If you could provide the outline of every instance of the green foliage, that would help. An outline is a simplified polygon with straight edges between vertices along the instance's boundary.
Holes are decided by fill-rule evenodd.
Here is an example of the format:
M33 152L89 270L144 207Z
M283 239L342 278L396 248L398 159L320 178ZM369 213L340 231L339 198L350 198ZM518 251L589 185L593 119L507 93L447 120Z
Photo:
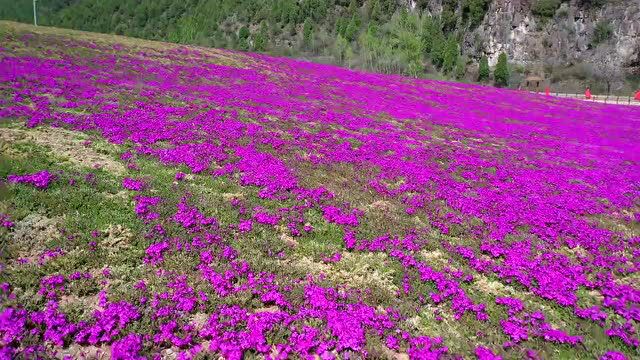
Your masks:
M596 45L606 41L610 39L613 33L613 30L610 23L608 21L604 21L600 20L595 26L593 35L592 39L592 43Z
M319 0L303 0L300 4L299 20L301 21L310 18L314 21L318 22L325 19L327 15L329 3L333 7L333 1Z
M570 15L569 14L568 8L564 7L563 8L559 8L556 12L556 16L559 18L566 18Z
M429 0L414 0L415 6L416 4L416 9L420 11L426 10L429 4Z
M357 14L354 14L351 19L344 31L344 37L350 42L355 40L359 31L360 27L360 20Z
M383 56L387 49L379 35L379 27L374 23L370 23L366 31L360 35L358 43L360 44L362 51L362 55L365 62L365 66L370 69L379 70L374 68L374 65L379 63L379 59Z
M253 50L258 52L262 52L266 50L267 49L267 45L269 41L269 35L266 23L262 22L259 32L254 35L253 38Z
M458 56L457 60L454 73L455 73L455 77L458 81L459 80L463 79L465 74L466 74L466 58L464 57Z
M238 48L245 51L249 50L249 39L250 33L249 29L245 26L244 26L239 30L238 35Z
M370 14L370 18L375 21L382 23L385 22L394 14L398 7L398 4L396 0L370 0L369 3Z
M238 37L240 40L247 39L249 38L250 34L248 27L244 26L239 30L238 35Z
M426 54L430 53L433 47L434 42L439 37L443 36L442 32L442 28L440 23L439 18L434 18L429 16L424 19L422 26L422 30L421 37L423 49Z
M359 0L350 0L348 8L348 13L352 14L356 12L359 6L358 1Z
M561 0L536 0L532 7L532 13L544 19L550 18L554 16L555 12L561 4Z
M423 73L423 69L422 59L423 55L423 48L421 35L418 31L422 29L420 16L416 13L409 13L405 11L401 11L393 16L390 23L391 35L390 43L394 53L398 56L400 71L408 75L416 77Z
M313 32L313 26L310 18L308 17L307 17L304 22L303 29L303 44L308 47L311 43Z
M337 61L341 63L345 60L345 56L347 52L347 50L350 46L349 41L345 39L345 38L338 34L334 47L334 56L336 57Z
M443 31L446 33L452 32L456 29L458 22L459 17L457 13L458 0L443 0L442 5L442 12L440 15Z
M494 80L496 86L501 87L508 86L509 82L509 76L510 78L507 56L504 52L499 55L495 70L494 71Z
M17 21L29 23L33 23L33 18L32 3L29 1L7 1L3 2L0 2L0 19L11 19ZM42 13L42 9L40 9L39 14L41 17ZM43 23L41 19L39 19L39 23Z
M287 24L291 23L295 24L298 18L298 8L296 0L282 0L280 1L275 1L271 9L272 17L275 21L278 21L283 24Z
M450 35L444 44L442 60L442 71L446 73L451 73L454 69L458 61L459 53L459 48L458 43L454 35Z
M482 56L481 60L480 58L479 66L478 81L482 82L488 80L490 75L490 70L488 62L488 58L486 56Z
M197 34L197 30L199 26L197 17L187 16L189 17L183 17L177 22L175 30L169 33L169 39L173 42L181 43L186 44L193 43Z
M472 29L476 27L482 22L489 5L489 0L465 0L463 7L463 17L468 20L469 23Z
M446 40L443 34L434 39L431 51L429 55L434 66L440 68L443 66L444 60L445 50L446 44Z
M346 37L345 36L346 29L349 23L349 19L348 21L345 17L339 17L335 25L335 34L337 35L341 35L342 37Z

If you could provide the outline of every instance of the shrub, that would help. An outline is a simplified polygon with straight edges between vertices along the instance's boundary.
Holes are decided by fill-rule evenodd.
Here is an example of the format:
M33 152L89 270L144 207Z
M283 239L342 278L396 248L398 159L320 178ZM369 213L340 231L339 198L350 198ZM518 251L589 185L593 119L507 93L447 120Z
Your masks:
M238 37L238 41L237 45L238 49L245 51L249 50L249 39L250 33L249 29L245 26L244 26L239 30Z
M304 22L303 29L303 43L305 46L309 46L311 42L311 39L313 31L313 28L310 17L307 17Z
M452 72L455 68L458 61L459 53L459 49L458 44L454 36L450 35L446 42L444 47L442 68L443 72L448 73Z
M437 41L436 39L443 36L442 29L439 19L428 16L423 22L421 37L423 50L427 55L431 52L435 41Z
M554 16L555 12L561 4L561 0L538 0L533 4L532 11L533 14L545 19L550 18Z
M499 87L507 86L509 83L509 75L510 77L507 58L507 56L504 52L499 55L498 60L496 67L494 71L494 75L495 85Z
M269 37L267 28L265 23L263 22L261 25L260 31L256 34L254 35L253 40L253 47L254 51L261 52L266 50L267 44L269 40Z
M342 17L341 17L337 19L335 26L335 31L337 35L342 35L340 36L345 37L345 32L349 22L346 18Z
M489 65L488 64L488 60L486 56L482 56L479 63L479 68L478 81L485 81L489 79L490 71Z
M430 57L432 62L435 66L439 68L443 65L444 58L446 45L446 40L441 32L436 34L436 36L432 40L432 44L430 53Z
M250 36L250 32L248 28L245 26L244 26L239 30L238 37L238 38L242 40L242 39L246 39Z
M567 8L565 7L563 7L557 10L556 15L560 18L567 18L569 14L569 12Z
M360 22L357 14L354 14L350 21L345 30L344 37L350 42L355 40L359 31L360 27Z
M373 0L369 3L370 15L370 19L380 22L384 22L395 12L398 7L398 3L394 0Z
M592 43L596 45L600 43L604 42L611 38L613 31L612 27L608 21L600 21L595 25L592 41Z
M442 27L445 33L451 32L455 30L457 26L459 17L457 9L458 7L458 0L442 0L442 11L440 15L440 19L442 24Z
M455 69L455 77L458 81L459 80L463 79L466 73L466 64L467 62L465 57L458 57Z
M474 28L478 26L482 21L488 8L489 2L488 0L466 0L464 5L463 10L465 16L468 20L471 27Z

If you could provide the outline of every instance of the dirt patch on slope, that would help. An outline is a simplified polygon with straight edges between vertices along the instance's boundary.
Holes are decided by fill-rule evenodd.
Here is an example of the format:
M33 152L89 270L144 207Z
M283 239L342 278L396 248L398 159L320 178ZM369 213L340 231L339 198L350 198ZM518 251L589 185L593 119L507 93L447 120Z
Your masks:
M131 230L121 225L109 225L104 231L106 237L102 240L101 244L109 249L114 252L127 248L131 247L131 241L134 236Z
M66 159L73 164L89 167L99 167L114 174L121 174L126 171L125 167L115 159L108 155L99 153L86 142L87 138L85 134L80 133L58 128L46 127L32 129L16 128L2 128L0 131L0 148L1 152L10 154L14 152L12 149L12 144L19 143L32 143L50 148L55 155Z
M394 275L394 270L383 265L388 257L385 253L347 253L342 253L342 259L338 262L334 264L327 264L313 261L311 258L305 257L291 261L285 261L286 265L305 271L316 276L323 274L329 279L339 284L348 284L350 287L363 289L375 286L386 291L391 294L395 294L399 288L393 281Z
M46 249L46 244L53 239L57 239L61 238L61 233L59 229L59 220L53 219L37 214L30 214L23 219L16 223L15 228L11 235L12 243L18 246L21 255L28 256L37 254Z

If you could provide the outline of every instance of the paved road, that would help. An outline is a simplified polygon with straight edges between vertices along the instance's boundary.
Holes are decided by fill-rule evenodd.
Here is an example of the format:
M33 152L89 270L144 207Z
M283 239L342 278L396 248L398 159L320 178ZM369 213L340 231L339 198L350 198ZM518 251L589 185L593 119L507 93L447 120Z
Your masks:
M560 93L553 93L553 92L549 95L553 96L565 98L570 98L593 102L612 104L631 105L640 106L640 101L634 100L633 96L617 96L613 95L609 96L603 95L592 95L592 99L585 99L584 94ZM537 94L545 95L545 92L537 92Z

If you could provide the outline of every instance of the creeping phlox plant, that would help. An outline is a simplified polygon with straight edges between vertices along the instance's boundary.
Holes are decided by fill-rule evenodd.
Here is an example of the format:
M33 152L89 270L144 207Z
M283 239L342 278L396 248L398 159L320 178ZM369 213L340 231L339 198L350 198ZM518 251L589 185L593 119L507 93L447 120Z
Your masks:
M640 216L640 109L542 97L508 90L352 71L335 67L261 55L183 47L137 48L43 34L24 36L8 34L0 51L0 118L20 119L26 128L51 126L98 134L111 143L128 149L120 158L133 174L149 159L176 171L164 179L175 193L168 196L154 191L154 178L120 175L121 186L131 199L130 209L144 225L144 251L139 252L140 277L130 278L127 297L113 298L111 275L48 273L39 282L40 309L26 309L16 302L14 283L2 283L0 322L0 358L60 354L71 345L107 347L114 359L160 358L163 349L173 349L182 360L210 352L233 360L245 357L325 359L376 357L428 359L463 357L486 359L544 357L551 348L604 359L623 359L638 353L640 238L637 232ZM230 217L214 216L193 190L202 181L224 180L257 195L251 199L239 195L225 200ZM90 280L100 285L93 310L77 321L62 310L72 288ZM7 176L8 186L33 186L45 192L55 176L46 171ZM343 280L359 269L339 267L369 256L385 260L365 269L373 287ZM310 243L325 236L336 244L313 261L291 255L298 249L316 249ZM478 328L474 338L455 338L446 328ZM265 235L289 245L250 248L252 241L265 243ZM1 225L10 235L16 225L10 214L1 214ZM468 341L473 351L461 355L452 348ZM300 273L302 259L313 264ZM380 287L391 296L379 300Z
M11 183L22 183L31 185L41 190L46 189L55 178L55 176L48 171L44 170L34 173L30 174L16 175L8 175L7 180Z

